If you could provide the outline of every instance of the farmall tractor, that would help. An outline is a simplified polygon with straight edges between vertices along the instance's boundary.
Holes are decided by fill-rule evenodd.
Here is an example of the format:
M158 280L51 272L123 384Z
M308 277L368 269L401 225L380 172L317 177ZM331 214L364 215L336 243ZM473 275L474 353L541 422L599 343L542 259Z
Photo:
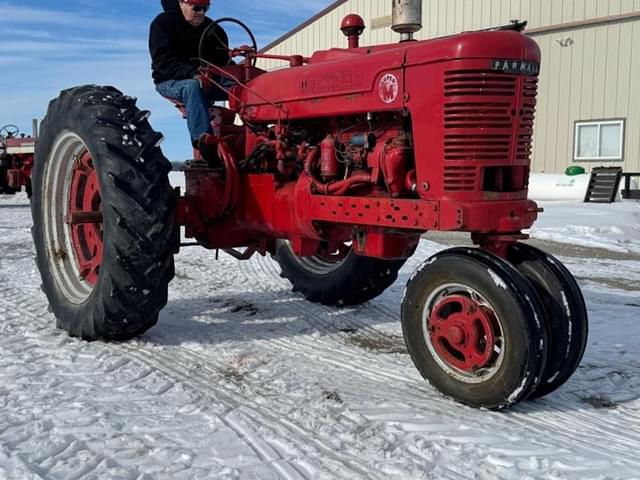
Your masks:
M17 126L11 124L0 127L0 194L13 194L19 191L24 187L27 194L30 199L32 192L31 173L34 157L35 132L33 137L21 134Z
M223 250L243 261L255 253L273 255L293 287L310 301L336 306L361 304L379 295L396 280L400 268L416 249L422 235L430 231L469 232L477 248L452 248L428 258L409 279L401 307L401 323L408 351L421 375L443 394L475 407L499 409L550 393L567 381L580 363L587 337L587 315L583 298L575 279L557 259L522 242L541 209L527 197L540 53L535 41L522 34L523 23L425 41L411 40L419 26L421 2L393 1L395 30L403 34L401 43L359 47L364 21L357 15L348 15L341 24L350 46L315 52L311 57L260 55L253 44L229 50L239 63L221 69L203 60L202 74L218 84L220 75L237 83L230 90L229 108L212 111L220 167L196 159L184 167L186 191L172 190L167 177L172 166L159 147L162 137L148 123L149 112L137 109L136 100L111 87L90 85L67 89L50 103L37 146L34 172L33 231L44 288L59 327L82 339L127 340L153 327L166 302L180 240L179 230L205 248ZM288 61L288 67L268 72L254 67L259 57Z

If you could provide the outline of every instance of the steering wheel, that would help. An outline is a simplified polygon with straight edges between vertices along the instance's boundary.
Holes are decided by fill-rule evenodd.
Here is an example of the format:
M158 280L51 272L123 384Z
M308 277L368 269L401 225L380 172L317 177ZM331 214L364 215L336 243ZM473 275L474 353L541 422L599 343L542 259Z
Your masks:
M213 21L204 31L201 37L199 47L199 58L209 61L211 57L211 50L208 46L208 38L212 37L216 39L218 43L223 45L227 48L216 47L215 50L224 50L230 54L232 50L228 44L228 38L226 42L216 34L217 26L221 23L234 23L240 26L248 35L251 41L251 46L257 53L257 43L254 35L247 25L237 19L230 17L224 17ZM254 57L251 62L251 66L254 68L258 59Z
M18 135L19 131L18 127L12 124L8 124L0 128L0 137L11 138L13 138Z

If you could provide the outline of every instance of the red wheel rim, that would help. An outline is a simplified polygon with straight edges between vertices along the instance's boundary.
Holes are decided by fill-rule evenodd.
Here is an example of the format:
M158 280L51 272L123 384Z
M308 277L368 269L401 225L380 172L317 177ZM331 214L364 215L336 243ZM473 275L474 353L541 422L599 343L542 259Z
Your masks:
M80 279L85 281L92 285L97 283L103 256L102 211L102 205L97 173L90 154L86 150L74 160L71 177L71 187L69 193L69 206L67 222L71 231L72 245L80 274Z
M495 334L496 317L491 309L472 298L462 295L452 295L441 299L433 308L429 316L428 334L434 349L441 359L453 367L463 372L472 373L491 366L493 362L497 345L497 338Z

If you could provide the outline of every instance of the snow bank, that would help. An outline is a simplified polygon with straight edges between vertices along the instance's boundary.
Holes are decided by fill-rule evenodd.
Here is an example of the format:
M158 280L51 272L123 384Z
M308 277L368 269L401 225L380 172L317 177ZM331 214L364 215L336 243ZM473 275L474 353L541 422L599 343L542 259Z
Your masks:
M530 231L531 236L535 238L590 247L597 247L622 252L640 252L640 203L633 201L624 201L611 204L599 204L576 202L541 202L540 206L545 209Z

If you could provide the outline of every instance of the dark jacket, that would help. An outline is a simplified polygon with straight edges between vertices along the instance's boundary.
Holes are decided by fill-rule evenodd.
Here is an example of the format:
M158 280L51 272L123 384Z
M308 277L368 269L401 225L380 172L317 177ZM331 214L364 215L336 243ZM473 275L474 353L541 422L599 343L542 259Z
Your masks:
M149 38L149 46L152 62L152 75L155 84L170 80L181 80L195 77L199 64L198 55L200 40L203 34L212 21L209 17L198 27L192 26L184 19L177 0L162 0L163 12L156 17L151 24ZM225 65L229 63L229 58L226 50L228 42L227 33L218 25L214 35L208 35L207 51L214 51L214 58L208 58L211 62L217 65ZM212 48L211 42L215 43Z

